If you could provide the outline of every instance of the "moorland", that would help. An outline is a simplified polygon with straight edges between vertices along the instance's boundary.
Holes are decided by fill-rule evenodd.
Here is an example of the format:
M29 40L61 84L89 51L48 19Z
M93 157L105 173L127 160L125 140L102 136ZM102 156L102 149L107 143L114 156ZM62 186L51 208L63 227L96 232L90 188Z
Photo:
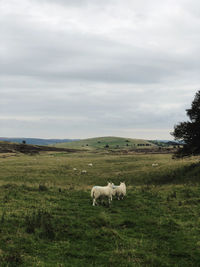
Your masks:
M0 258L1 266L159 266L199 266L200 258L200 165L198 156L179 159L173 159L171 151L165 153L141 151L127 150L117 147L115 152L109 147L100 149L66 150L41 150L36 153L24 153L24 151L0 151L0 197L1 201L0 218ZM109 206L105 200L101 205L93 207L90 192L93 185L106 185L108 180L116 184L125 181L127 186L127 196L121 201L114 199ZM157 167L152 167L152 163L157 163ZM88 171L83 174L81 170ZM88 166L90 162L94 166Z

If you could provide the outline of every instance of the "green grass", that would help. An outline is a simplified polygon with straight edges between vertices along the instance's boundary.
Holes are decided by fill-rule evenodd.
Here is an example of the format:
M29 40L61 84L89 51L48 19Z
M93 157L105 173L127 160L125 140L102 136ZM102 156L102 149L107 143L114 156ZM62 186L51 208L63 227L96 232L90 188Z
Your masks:
M65 143L61 143L53 145L54 146L62 148L66 148L83 149L91 150L98 149L103 149L107 146L110 146L107 148L112 149L127 149L146 148L154 148L157 146L152 143L148 142L147 140L137 139L126 138L116 137L99 137L95 138L85 139L84 140L69 142ZM143 144L146 146L141 146L141 144Z
M1 266L199 266L200 258L200 221L199 217L200 203L200 167L196 157L180 160L172 160L170 155L114 155L110 154L85 152L72 154L54 152L31 156L18 155L4 158L0 157L0 198L1 202L0 217L0 258ZM122 180L126 180L127 188L127 197L121 201L114 199L110 207L106 203L93 208L90 196L90 190L93 185L105 185L108 179L117 184ZM80 174L83 169L87 170L87 174ZM158 163L157 167L153 168L151 163ZM89 162L93 162L93 167L88 166ZM77 171L72 170L77 167Z

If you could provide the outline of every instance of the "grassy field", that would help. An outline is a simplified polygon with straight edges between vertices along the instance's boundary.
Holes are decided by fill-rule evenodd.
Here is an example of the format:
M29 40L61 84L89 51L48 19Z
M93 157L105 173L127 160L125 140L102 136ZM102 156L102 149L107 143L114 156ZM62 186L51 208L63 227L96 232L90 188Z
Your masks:
M159 155L123 154L84 152L75 153L53 152L46 152L33 156L18 154L0 154L0 197L1 201L0 218L0 266L156 266L200 266L200 183L200 166L198 157L189 158L182 160L173 160L170 154ZM93 208L90 196L90 190L93 185L105 185L108 180L117 184L123 180L127 185L127 197L122 201L114 200L109 207L106 202L102 205ZM87 174L81 174L82 169L87 170ZM152 163L158 163L157 167L152 168ZM87 165L93 162L93 168ZM72 170L77 167L77 171Z
M110 150L111 149L126 149L147 148L152 148L156 147L156 145L147 141L148 140L126 138L116 137L96 137L98 138L83 139L85 140L76 141L65 143L59 143L52 146L63 148L71 148L78 149L95 150L99 149L101 150L108 146Z

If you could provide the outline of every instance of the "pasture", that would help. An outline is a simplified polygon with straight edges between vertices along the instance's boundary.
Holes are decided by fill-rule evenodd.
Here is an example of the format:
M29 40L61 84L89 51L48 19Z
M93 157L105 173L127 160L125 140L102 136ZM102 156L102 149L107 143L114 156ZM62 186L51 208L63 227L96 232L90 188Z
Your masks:
M154 149L158 148L156 145L146 140L141 139L137 139L117 137L109 136L111 137L102 137L90 138L77 141L73 142L69 142L53 144L52 147L63 148L81 149L90 150L103 150L107 147L109 147L109 149L119 150L126 149L130 150L131 149L143 148Z
M102 152L97 153L89 152L66 153L62 152L46 152L31 156L20 154L0 154L0 197L1 201L0 218L0 258L1 266L119 266L199 266L200 258L200 218L200 165L197 157L188 158L183 160L173 160L170 154L126 154ZM113 200L110 207L105 201L104 205L93 207L90 195L90 190L93 185L105 185L108 180L118 185L120 181L125 181L127 186L127 196L123 201ZM157 163L157 167L152 167L152 163ZM82 170L88 171L81 175ZM94 166L88 166L90 162Z

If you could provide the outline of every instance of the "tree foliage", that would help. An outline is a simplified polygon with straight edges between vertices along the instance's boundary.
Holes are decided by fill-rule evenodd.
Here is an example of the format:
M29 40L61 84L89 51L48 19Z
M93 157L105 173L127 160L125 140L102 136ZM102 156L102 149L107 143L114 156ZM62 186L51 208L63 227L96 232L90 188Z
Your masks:
M185 122L182 122L174 126L174 132L171 134L174 136L175 140L178 140L183 142L183 147L179 148L179 149L176 154L177 157L182 157L192 155L196 155L200 154L200 92L199 90L196 94L191 106L191 108L186 110L186 113L189 118L189 120Z

